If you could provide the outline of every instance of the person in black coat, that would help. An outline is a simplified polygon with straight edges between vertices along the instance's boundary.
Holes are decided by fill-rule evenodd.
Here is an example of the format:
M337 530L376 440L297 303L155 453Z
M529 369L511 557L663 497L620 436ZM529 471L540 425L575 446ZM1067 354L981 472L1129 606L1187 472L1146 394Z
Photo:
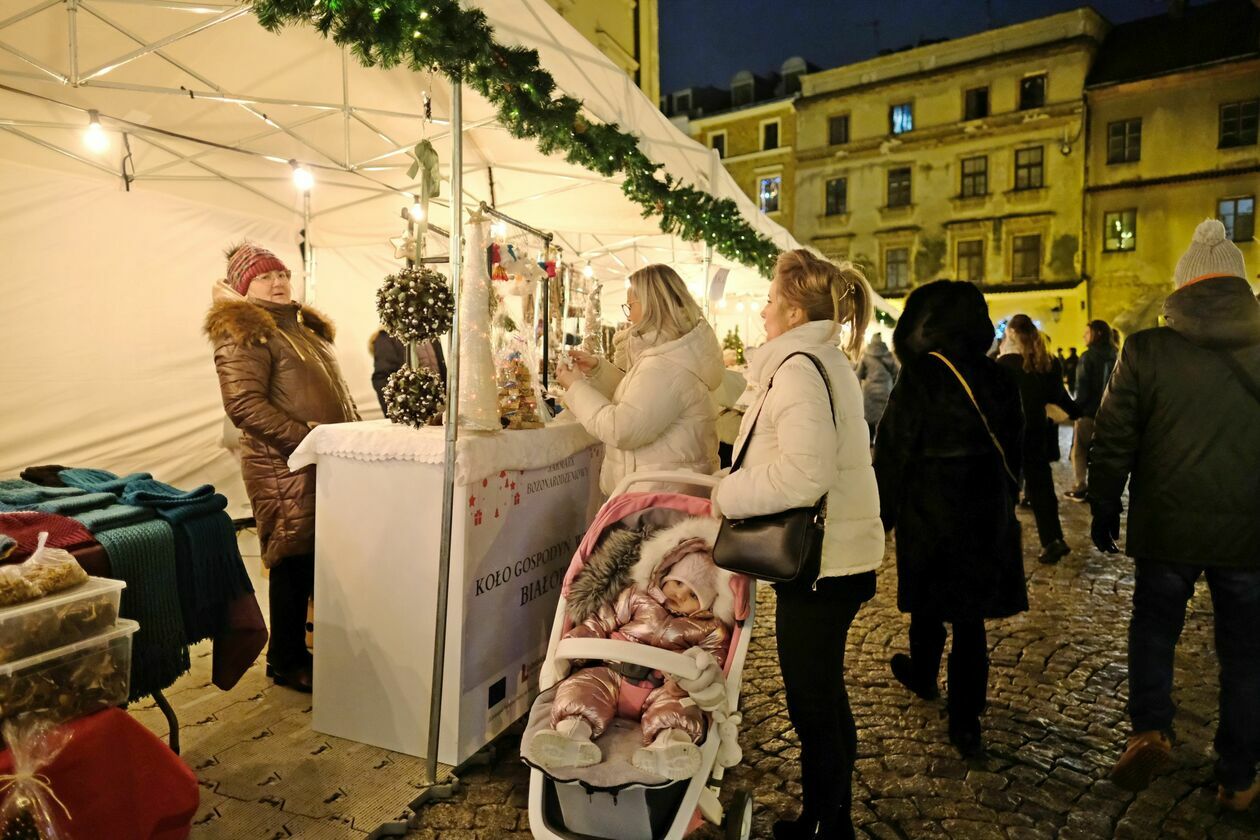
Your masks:
M1117 551L1123 493L1128 483L1129 499L1126 552L1135 562L1128 658L1130 737L1124 754L1112 770L1111 781L1128 790L1141 790L1172 756L1174 659L1188 604L1199 578L1205 576L1211 598L1220 671L1219 725L1214 739L1219 802L1229 810L1245 811L1260 795L1260 604L1260 347L1260 308L1249 286L1243 255L1215 219L1202 222L1174 274L1179 288L1164 303L1165 326L1140 332L1128 338L1097 415L1088 479L1095 546L1109 554Z
M1113 330L1105 320L1089 321L1085 337L1087 348L1082 355L1073 381L1074 399L1080 415L1075 424L1071 457L1075 481L1075 487L1064 496L1072 501L1083 502L1087 499L1087 468L1088 454L1093 436L1094 420L1117 359L1117 353L1113 343Z
M1022 452L1026 495L1032 507L1042 548L1039 558L1042 563L1056 563L1071 551L1064 541L1050 464L1059 459L1058 425L1047 418L1047 404L1056 404L1075 420L1079 413L1064 384L1062 371L1047 351L1043 336L1027 315L1017 314L1009 320L997 363L1013 372L1018 383L1025 421Z
M947 621L953 626L953 642L948 664L948 702L950 738L965 756L981 749L980 716L986 704L988 665L985 619L1008 617L1028 609L1019 525L1015 515L1023 420L1018 387L1013 376L986 356L995 334L982 293L971 283L939 281L914 290L893 335L894 351L903 366L876 434L874 461L885 529L896 532L899 610L910 614L910 655L898 654L890 662L895 678L921 698L935 699Z

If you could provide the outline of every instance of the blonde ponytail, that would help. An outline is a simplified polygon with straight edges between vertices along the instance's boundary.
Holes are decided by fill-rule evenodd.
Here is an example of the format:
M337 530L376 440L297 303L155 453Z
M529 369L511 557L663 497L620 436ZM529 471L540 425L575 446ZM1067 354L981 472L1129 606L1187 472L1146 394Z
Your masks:
M779 284L779 294L788 303L805 311L809 320L829 320L850 333L843 349L853 358L857 358L862 349L865 333L873 315L873 297L869 284L861 270L855 265L847 261L835 264L802 248L781 253L776 264L775 277Z

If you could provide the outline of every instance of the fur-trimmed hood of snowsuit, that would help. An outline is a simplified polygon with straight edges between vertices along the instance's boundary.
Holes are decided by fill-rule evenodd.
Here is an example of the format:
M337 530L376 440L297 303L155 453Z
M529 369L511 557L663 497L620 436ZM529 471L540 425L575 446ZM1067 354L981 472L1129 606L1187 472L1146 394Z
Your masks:
M244 298L221 281L215 285L213 304L205 319L205 331L214 346L214 358L225 410L232 423L241 431L242 472L256 520L265 563L270 566L285 557L313 552L314 541L314 493L313 468L290 474L286 459L308 433L311 423L338 423L360 419L340 371L332 343L335 332L331 321L319 312L296 303L281 304Z
M718 520L707 517L690 517L671 526L647 532L635 529L623 529L610 532L587 560L582 572L570 584L567 613L575 625L597 611L602 605L612 601L631 584L644 593L659 593L664 578L671 567L692 553L704 553L710 557L720 524ZM736 604L731 585L734 575L728 571L717 568L717 593L710 612L728 628L735 623Z

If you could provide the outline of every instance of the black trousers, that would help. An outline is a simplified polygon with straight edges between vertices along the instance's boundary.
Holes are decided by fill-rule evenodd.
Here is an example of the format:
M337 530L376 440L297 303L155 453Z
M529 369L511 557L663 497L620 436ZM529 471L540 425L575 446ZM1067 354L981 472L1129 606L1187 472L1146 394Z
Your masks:
M1057 498L1054 486L1050 463L1041 458L1030 458L1023 462L1026 495L1032 507L1041 544L1043 548L1064 537L1059 519Z
M947 672L947 704L951 728L967 730L978 726L978 720L986 704L988 673L987 638L983 620L952 621L953 637ZM938 616L916 612L911 614L909 634L911 659L916 681L923 685L937 684L946 637L945 621Z
M310 664L310 655L305 642L305 629L308 601L314 589L314 555L308 554L285 557L270 569L269 581L270 629L270 641L267 656L268 664L276 668L287 669Z
M849 576L823 578L814 589L776 586L778 597L776 620L776 638L788 712L801 744L803 816L851 833L852 775L857 745L857 732L845 685L844 662L847 633L861 605L875 595L875 572Z

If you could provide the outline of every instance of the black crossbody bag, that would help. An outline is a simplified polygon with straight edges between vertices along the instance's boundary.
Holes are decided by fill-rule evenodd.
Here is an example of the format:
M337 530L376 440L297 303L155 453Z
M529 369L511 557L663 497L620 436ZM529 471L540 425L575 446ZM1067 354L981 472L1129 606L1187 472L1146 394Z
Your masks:
M713 550L713 558L716 565L723 569L773 583L812 586L819 575L828 496L824 494L816 504L809 507L791 509L768 515L738 519L723 518ZM784 359L784 363L797 354L809 358L821 376L827 391L834 426L836 422L834 400L830 381L821 362L809 353L797 352ZM763 399L743 444L732 465L731 474L739 469L755 431L756 422L773 385L773 375L767 389L767 398Z

